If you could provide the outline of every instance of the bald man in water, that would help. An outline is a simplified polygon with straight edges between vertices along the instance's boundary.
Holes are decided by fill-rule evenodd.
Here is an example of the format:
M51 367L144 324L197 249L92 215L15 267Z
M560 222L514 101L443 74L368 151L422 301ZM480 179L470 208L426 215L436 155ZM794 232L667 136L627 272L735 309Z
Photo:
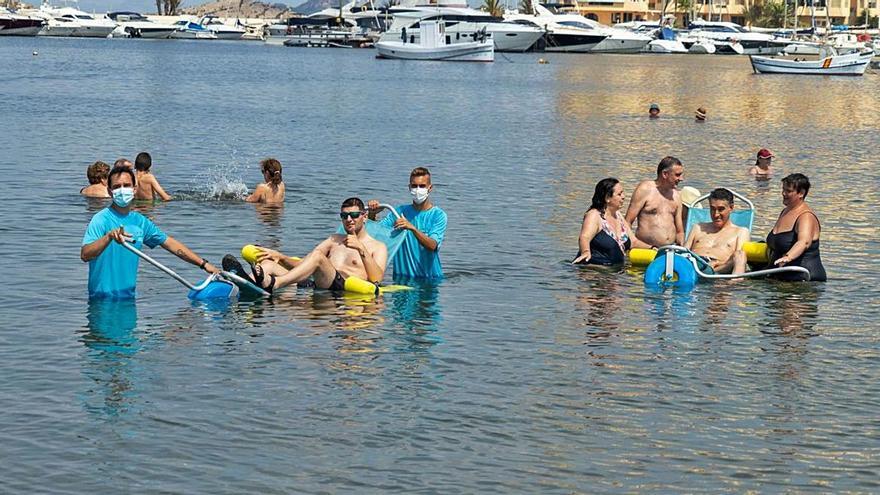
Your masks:
M676 187L683 179L683 165L676 157L666 156L658 163L656 179L641 182L634 191L625 217L630 226L637 220L637 226L633 228L632 248L655 248L671 244L684 245L684 230L682 218L682 208L680 195Z

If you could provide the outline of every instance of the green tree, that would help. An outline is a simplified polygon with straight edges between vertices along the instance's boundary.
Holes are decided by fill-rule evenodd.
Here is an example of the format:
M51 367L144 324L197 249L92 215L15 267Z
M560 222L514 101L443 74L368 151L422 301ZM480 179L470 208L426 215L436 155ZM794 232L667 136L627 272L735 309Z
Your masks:
M534 14L534 10L532 0L521 0L519 5L519 9L520 13L530 15Z
M481 8L481 9L489 14L494 17L502 17L504 12L503 5L500 0L485 0Z

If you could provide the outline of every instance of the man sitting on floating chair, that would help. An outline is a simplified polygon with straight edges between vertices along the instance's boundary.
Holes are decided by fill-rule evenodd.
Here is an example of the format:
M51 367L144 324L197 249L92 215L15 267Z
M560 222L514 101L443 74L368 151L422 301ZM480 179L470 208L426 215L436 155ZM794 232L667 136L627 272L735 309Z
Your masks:
M316 288L338 291L346 290L347 280L354 277L377 285L383 278L389 253L385 244L369 235L365 227L366 215L365 204L358 198L354 197L345 200L341 205L340 215L345 233L334 234L320 243L303 260L288 257L276 251L261 248L253 266L253 282L269 292L279 288L305 281L312 277ZM249 278L238 261L231 254L223 258L223 269L244 278Z
M703 259L714 273L735 274L745 273L747 260L743 247L749 240L749 230L734 224L731 220L731 215L734 210L734 196L732 192L724 188L717 188L708 195L709 208L708 212L711 222L689 223L692 228L685 244L686 248Z

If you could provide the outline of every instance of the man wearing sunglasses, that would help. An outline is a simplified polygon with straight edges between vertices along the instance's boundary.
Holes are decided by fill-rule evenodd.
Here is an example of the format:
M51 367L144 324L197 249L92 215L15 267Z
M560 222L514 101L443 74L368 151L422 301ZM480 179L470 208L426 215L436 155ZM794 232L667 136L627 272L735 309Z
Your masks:
M127 241L141 250L144 244L151 248L160 246L182 259L210 273L219 271L206 260L197 255L182 243L165 234L149 219L140 213L131 211L131 203L134 198L135 172L125 165L113 167L108 176L108 191L112 198L112 204L93 216L84 235L81 251L81 259L89 264L89 275L88 288L90 297L124 299L135 297L136 282L139 258L119 244Z
M315 287L335 291L344 291L345 280L352 276L377 284L383 279L387 258L387 249L385 244L369 236L365 227L366 215L364 204L359 198L354 197L345 200L342 204L340 214L345 234L334 234L322 242L300 261L295 264L287 257L277 251L261 248L257 258L258 264L254 266L254 279L257 284L269 291L304 281L312 277ZM242 276L240 266L231 270ZM227 269L228 260L224 257L224 268Z
M395 277L430 278L442 278L443 274L439 256L439 250L444 238L447 225L447 214L431 202L430 195L433 189L430 172L425 167L416 167L410 174L409 187L413 203L396 207L402 218L397 219L390 213L380 222L387 227L403 230L406 237L392 260ZM375 219L379 210L379 201L371 200L368 204L371 219Z

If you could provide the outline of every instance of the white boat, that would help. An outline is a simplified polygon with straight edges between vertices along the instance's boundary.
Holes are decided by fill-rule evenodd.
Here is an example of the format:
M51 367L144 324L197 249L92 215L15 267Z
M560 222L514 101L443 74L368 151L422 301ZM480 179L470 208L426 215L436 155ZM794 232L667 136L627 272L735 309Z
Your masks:
M752 55L767 54L778 54L787 44L769 34L747 31L740 25L730 22L714 22L698 19L689 24L689 34L693 36L711 39L717 42L739 43L743 49L743 53Z
M494 46L491 35L485 32L473 33L474 41L464 41L452 42L453 36L445 31L445 23L441 21L421 21L419 28L419 40L416 44L405 39L390 41L380 41L375 44L379 58L418 60L490 62L494 62Z
M70 35L74 37L84 37L105 38L109 36L117 26L115 22L103 16L98 16L70 7L50 9L49 11L55 19L63 21L66 20L77 24L80 26Z
M236 40L240 39L245 35L246 31L245 27L238 25L230 25L223 22L217 16L207 15L201 18L198 23L213 33L217 39L228 40Z
M521 24L528 24L546 31L542 48L549 52L560 52L587 53L597 48L609 35L593 28L582 15L570 14L558 14L537 3L533 3L534 14L511 14L505 15L505 20L511 21Z
M544 35L544 30L534 25L507 21L503 18L494 17L485 12L470 8L464 4L454 5L445 4L443 0L438 0L435 5L416 5L417 0L404 0L401 4L388 9L388 13L394 16L386 32L381 35L379 41L392 41L401 39L404 29L411 40L418 41L419 31L417 24L422 21L444 21L446 33L459 39L466 38L475 32L485 30L492 38L495 50L507 52L523 52L532 48Z
M755 56L750 56L751 63L755 73L795 74L808 75L839 75L862 76L874 55L874 51L854 52L841 55L836 52L833 47L827 46L822 49L819 60L802 60Z
M714 43L710 40L703 38L698 38L693 41L688 48L688 52L692 54L714 54L716 51L716 47Z
M4 8L0 7L0 35L7 36L36 36L46 24L45 20L41 18L27 15L20 15L12 12Z
M191 20L181 19L174 23L175 30L169 35L169 38L174 39L207 40L213 40L218 38L215 33L204 26Z
M165 39L169 37L176 29L176 27L168 24L161 24L151 21L139 13L126 11L108 13L107 17L116 22L119 26L113 31L113 36L122 36L134 38Z
M677 37L674 31L669 27L661 27L656 34L658 38L653 40L645 47L644 51L650 53L672 54L689 53L688 49L684 45Z
M42 18L46 20L46 25L36 34L40 36L67 37L73 36L75 32L82 28L81 24L72 19L56 17L52 14L41 12L35 12L31 15Z
M372 46L375 38L358 27L352 20L335 18L331 19L304 17L292 17L278 23L270 25L267 29L269 33L266 43L272 45L282 45L290 47L349 47Z

